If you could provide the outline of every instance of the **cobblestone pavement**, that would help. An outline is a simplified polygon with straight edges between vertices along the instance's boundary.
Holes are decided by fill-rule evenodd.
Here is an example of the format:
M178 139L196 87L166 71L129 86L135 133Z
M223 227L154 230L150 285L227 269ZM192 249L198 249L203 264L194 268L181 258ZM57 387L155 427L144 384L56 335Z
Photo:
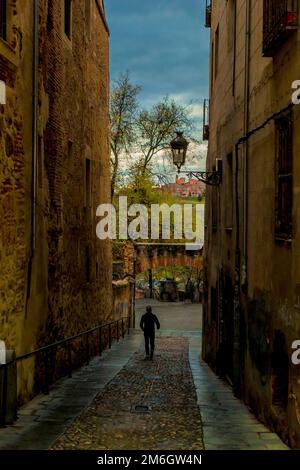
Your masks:
M18 410L18 420L11 426L0 428L0 450L44 450L50 447L55 441L68 427L72 422L92 401L95 397L126 364L129 359L140 346L141 342L141 335L134 332L119 343L114 343L111 350L104 351L102 357L96 357L86 366L74 372L72 378L64 378L57 382L51 387L49 395L39 395Z
M202 312L201 305L163 303L151 301L154 311L158 315L162 328L157 334L157 348L154 362L143 362L143 337L138 329L140 317L149 301L137 301L136 330L119 343L115 343L111 349L104 352L102 357L93 359L90 364L75 372L71 379L62 379L53 386L49 396L40 395L18 411L19 418L14 425L0 430L0 449L12 450L23 449L33 449L40 450L49 448L84 449L161 449L165 450L182 449L202 449L204 443L205 450L282 450L287 449L278 436L261 424L242 402L234 397L228 384L219 379L201 359L201 334ZM149 412L139 413L135 406L150 406Z
M147 450L170 449L174 450L187 449L202 450L203 446L201 421L193 379L189 363L189 345L188 338L172 337L161 337L157 339L156 353L153 361L145 361L142 349L135 353L128 363L105 388L96 398L90 406L78 417L61 438L57 440L53 448L57 450L62 449L112 449L129 450L134 449Z

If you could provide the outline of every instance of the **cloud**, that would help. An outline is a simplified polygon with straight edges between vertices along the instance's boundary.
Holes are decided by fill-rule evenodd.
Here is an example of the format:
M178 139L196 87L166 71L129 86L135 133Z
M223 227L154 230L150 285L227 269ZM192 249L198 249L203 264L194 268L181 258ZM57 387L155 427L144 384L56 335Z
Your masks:
M201 120L202 114L201 106L202 100L208 96L208 64L209 36L208 32L204 27L204 20L205 2L197 0L153 0L149 1L139 0L108 0L106 7L107 15L111 33L111 76L114 80L121 72L130 71L131 79L142 86L141 99L144 106L150 106L166 95L178 99L181 104L188 104L195 101L193 113L194 117Z
M195 134L198 139L202 134L203 108L203 99L208 98L209 54L209 31L204 26L205 0L107 0L106 5L106 11L111 34L111 79L115 80L122 72L129 71L133 82L142 86L140 97L142 106L149 108L167 95L183 106L190 105L191 114L195 122ZM207 151L207 143L197 144L189 147L186 169L199 170L204 170ZM156 161L157 168L164 170L163 155L158 155ZM128 164L125 158L121 168L126 172ZM134 155L133 160L138 157Z

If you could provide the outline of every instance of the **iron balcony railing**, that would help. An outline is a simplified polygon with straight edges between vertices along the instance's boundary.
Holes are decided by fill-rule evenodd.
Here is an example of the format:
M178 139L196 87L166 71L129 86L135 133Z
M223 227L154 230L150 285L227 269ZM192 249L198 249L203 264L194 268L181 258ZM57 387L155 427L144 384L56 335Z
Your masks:
M57 380L63 376L67 376L71 379L75 361L78 365L88 364L91 358L97 356L96 351L100 357L106 348L110 349L114 340L120 341L120 337L124 338L126 333L129 334L131 326L131 317L129 316L106 324L102 324L73 336L56 342L38 349L29 353L23 354L4 364L0 364L0 374L2 375L0 395L1 400L0 417L0 426L4 427L6 423L7 401L7 395L8 367L17 367L17 363L33 358L41 358L43 365L40 370L38 378L43 385L39 391L49 395L49 387ZM50 357L52 352L56 355L59 348L64 348L66 356L65 373L55 378L51 377ZM84 361L76 361L72 354L72 343L80 338L85 339L84 354L85 354ZM94 340L91 344L91 336L94 336ZM81 352L79 348L76 352Z
M210 130L209 125L209 100L207 99L205 99L203 103L203 141L208 141L209 139Z
M273 57L279 48L294 30L298 28L298 0L264 0L263 19L263 55L266 57Z

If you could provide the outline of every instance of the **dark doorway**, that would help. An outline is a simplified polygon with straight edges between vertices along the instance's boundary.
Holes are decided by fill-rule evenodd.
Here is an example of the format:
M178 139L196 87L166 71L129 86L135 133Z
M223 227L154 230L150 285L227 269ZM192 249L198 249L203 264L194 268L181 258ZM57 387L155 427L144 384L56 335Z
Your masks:
M283 415L286 413L288 401L289 368L289 357L286 350L286 343L284 334L280 331L276 331L275 333L272 357L272 403L278 415Z
M222 302L223 306L222 311L222 316L220 326L221 330L220 341L220 361L219 365L221 374L228 379L228 381L232 384L234 375L233 372L233 351L234 335L233 314L234 310L233 299L233 288L231 278L227 275L224 276L223 289Z

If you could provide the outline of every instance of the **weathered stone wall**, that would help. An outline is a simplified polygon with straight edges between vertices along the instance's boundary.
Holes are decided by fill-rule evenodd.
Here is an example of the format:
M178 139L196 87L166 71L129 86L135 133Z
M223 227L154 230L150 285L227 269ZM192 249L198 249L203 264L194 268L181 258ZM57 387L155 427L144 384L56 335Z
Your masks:
M133 307L133 297L134 285L132 281L126 280L122 280L118 281L113 281L113 312L114 316L112 317L116 320L126 317L131 317L133 313L132 309Z
M9 19L7 41L0 39L0 79L6 83L6 104L0 107L0 215L1 219L0 238L0 339L5 341L7 349L15 349L18 355L23 349L23 341L24 321L26 314L26 302L28 261L30 249L31 226L30 222L31 204L32 120L32 39L33 15L31 2L21 1L9 1L8 14Z
M213 2L211 45L216 43L216 31L219 26L219 49L218 72L215 74L215 60L211 57L213 74L211 80L210 136L207 166L212 170L217 158L223 159L223 181L220 188L209 188L207 192L205 256L206 284L204 318L204 356L216 370L220 368L232 378L233 367L239 375L240 392L262 420L278 432L292 447L300 447L300 405L299 366L292 365L290 360L292 342L300 337L299 296L299 279L300 273L298 216L300 208L299 149L300 121L297 105L294 110L294 187L293 240L286 242L276 240L274 232L275 222L275 187L276 145L274 121L248 139L248 158L246 145L241 145L236 163L235 144L246 132L262 124L268 117L286 107L291 101L291 83L299 78L300 52L300 30L296 31L277 51L273 59L262 57L263 1L251 1L250 22L249 70L249 100L247 94L246 0ZM274 364L279 370L282 366L281 380L287 388L287 407L277 406L274 391L277 379L274 373ZM237 264L240 268L239 302L240 306L238 316L234 316L234 288L236 279L235 270ZM238 202L240 219L238 228L236 214L236 189L238 193ZM236 37L234 41L234 6L236 2ZM227 158L232 152L232 169ZM235 332L239 339L238 348L234 336ZM279 342L281 350L280 358L277 351ZM249 124L245 119L249 111ZM234 354L238 361L234 365ZM232 212L228 218L230 208Z
M149 245L135 244L136 260L136 274L144 272L150 269L156 269L161 267L174 266L184 266L198 269L202 269L203 265L202 254L202 250L191 251L187 251L184 245L176 245L152 244Z

